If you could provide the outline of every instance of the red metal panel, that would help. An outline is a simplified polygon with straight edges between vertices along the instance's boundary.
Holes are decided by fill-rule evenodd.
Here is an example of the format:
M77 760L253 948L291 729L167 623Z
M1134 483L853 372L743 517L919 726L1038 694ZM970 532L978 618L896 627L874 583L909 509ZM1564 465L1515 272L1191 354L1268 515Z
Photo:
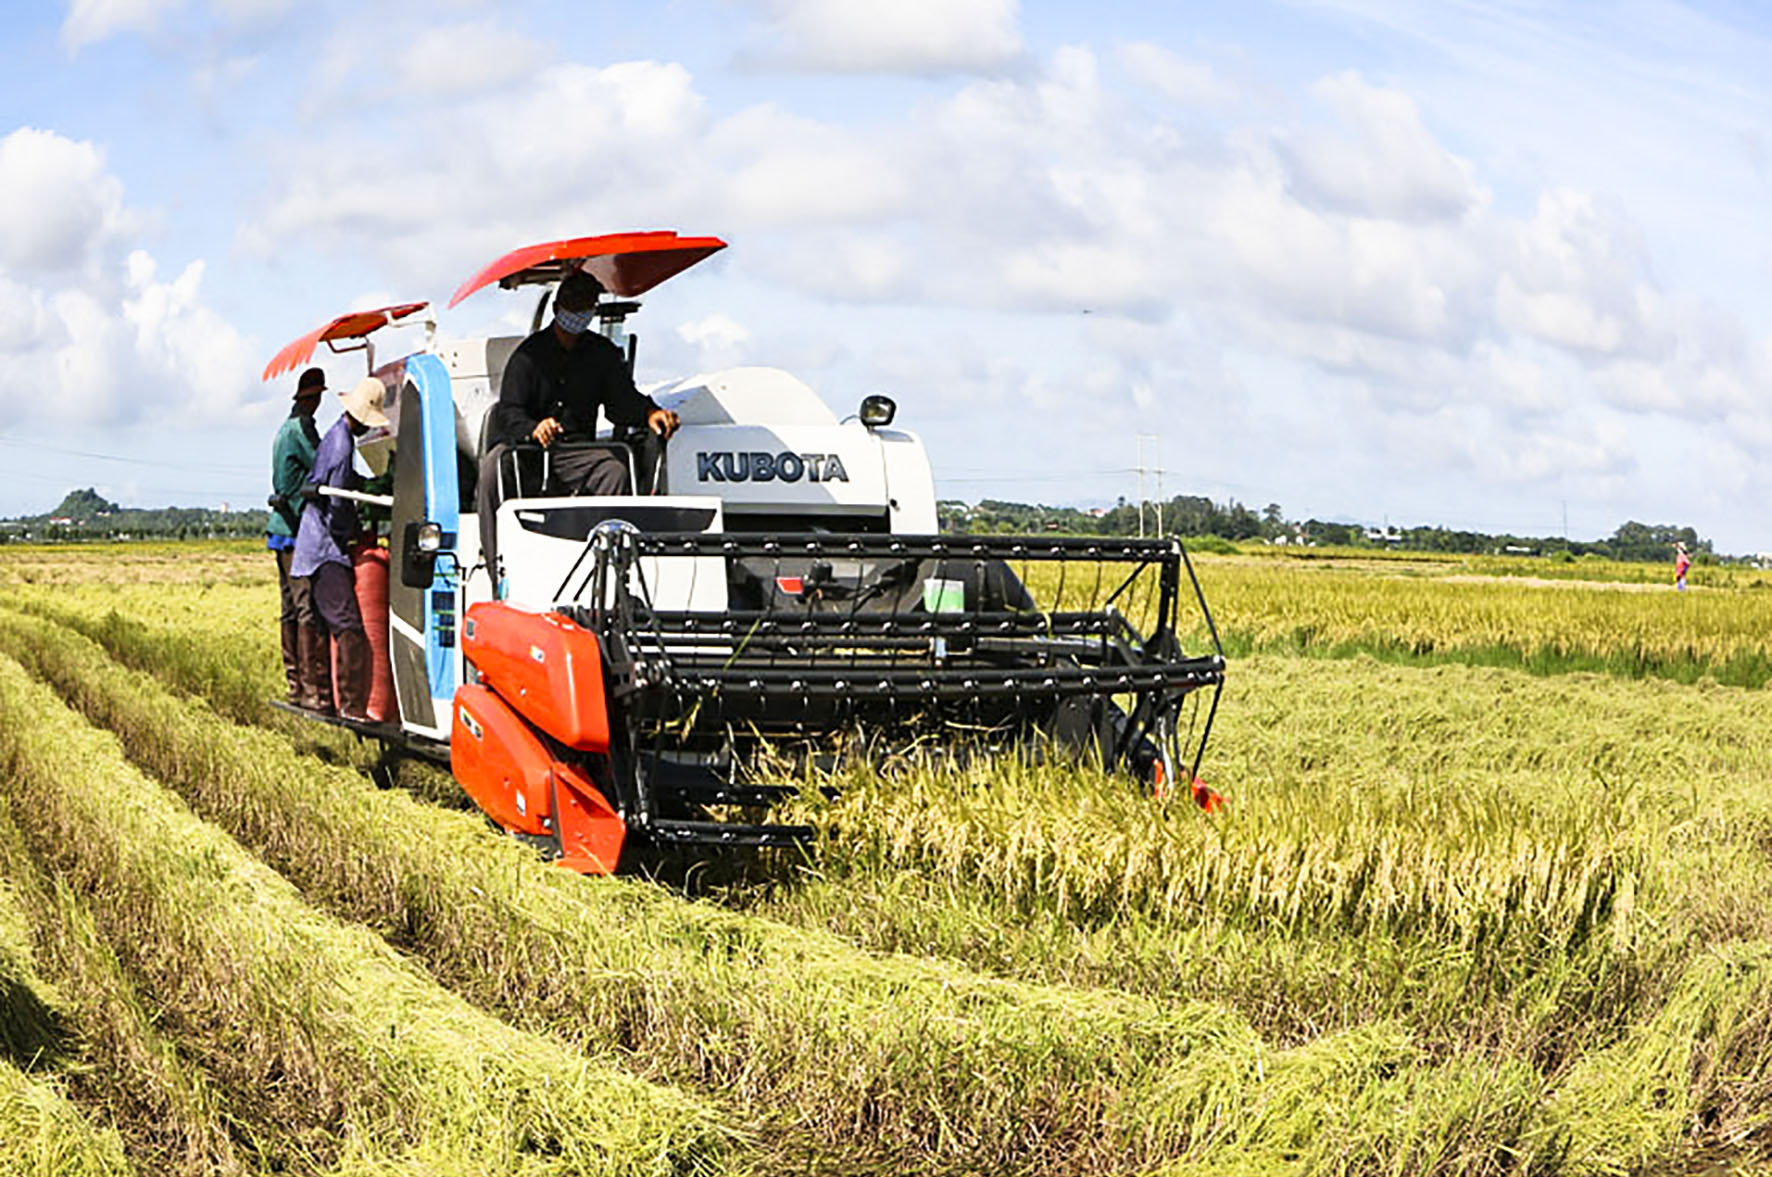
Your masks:
M625 839L626 823L585 774L574 766L555 763L555 778L557 783L558 821L562 854L559 864L584 874L612 874L617 867Z
M503 701L483 686L469 684L456 689L450 746L451 770L456 779L486 814L504 829L541 836L551 832L545 821L550 815L553 786L553 762L544 744Z
M263 371L262 378L268 380L292 370L310 359L318 342L362 337L428 306L428 302L416 302L351 313L339 316L317 329L291 342L278 351Z
M581 751L606 753L610 746L601 654L595 636L558 614L540 614L523 611L502 602L480 602L469 609L462 637L464 653L487 684L531 723L568 746Z
M449 302L451 308L485 285L511 280L510 284L557 280L576 267L595 275L609 292L623 298L636 297L727 246L719 237L680 237L675 231L665 230L595 236L538 244L517 249L491 263L459 287Z

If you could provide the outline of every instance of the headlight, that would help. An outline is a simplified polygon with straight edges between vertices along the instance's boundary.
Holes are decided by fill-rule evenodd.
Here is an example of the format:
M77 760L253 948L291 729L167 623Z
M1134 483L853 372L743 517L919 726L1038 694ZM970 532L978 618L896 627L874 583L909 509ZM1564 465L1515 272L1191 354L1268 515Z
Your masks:
M862 423L870 429L890 425L896 414L896 404L891 398L878 394L865 397L859 409L859 417Z
M420 553L433 554L440 550L442 543L442 530L439 524L432 522L426 522L419 527L417 535L417 546Z

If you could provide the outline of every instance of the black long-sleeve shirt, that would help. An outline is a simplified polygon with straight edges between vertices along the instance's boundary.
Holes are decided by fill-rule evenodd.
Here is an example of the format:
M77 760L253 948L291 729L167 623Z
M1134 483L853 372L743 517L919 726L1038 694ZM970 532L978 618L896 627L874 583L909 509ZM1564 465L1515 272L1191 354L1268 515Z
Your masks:
M537 424L550 416L561 422L566 440L588 440L594 435L599 405L612 424L641 425L658 405L637 390L618 346L592 330L581 334L574 348L562 347L551 323L526 339L512 354L505 369L493 418L493 441L512 444L530 441Z

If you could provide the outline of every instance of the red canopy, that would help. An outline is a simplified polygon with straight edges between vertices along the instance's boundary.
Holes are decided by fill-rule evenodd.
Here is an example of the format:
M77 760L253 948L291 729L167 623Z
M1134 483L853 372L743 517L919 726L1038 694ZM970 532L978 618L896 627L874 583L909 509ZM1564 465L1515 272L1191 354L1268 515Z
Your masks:
M264 370L262 379L269 380L293 369L309 360L319 342L362 337L428 306L428 302L413 302L341 315L319 328L289 343L274 356Z
M451 308L482 287L497 281L505 287L558 280L577 267L595 276L608 291L622 298L637 297L727 245L717 237L679 237L675 231L665 230L594 236L540 244L515 250L495 261L464 283L450 298Z

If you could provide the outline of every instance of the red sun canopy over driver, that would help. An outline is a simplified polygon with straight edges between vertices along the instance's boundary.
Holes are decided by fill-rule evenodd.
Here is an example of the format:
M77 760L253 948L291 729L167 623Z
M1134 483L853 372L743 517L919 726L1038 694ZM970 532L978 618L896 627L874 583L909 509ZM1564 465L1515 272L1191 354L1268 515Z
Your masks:
M495 282L506 288L532 283L555 282L576 268L592 274L610 293L622 298L636 297L727 246L717 237L683 237L669 230L584 237L529 246L509 252L474 275L455 292L449 304L452 308L480 288Z

